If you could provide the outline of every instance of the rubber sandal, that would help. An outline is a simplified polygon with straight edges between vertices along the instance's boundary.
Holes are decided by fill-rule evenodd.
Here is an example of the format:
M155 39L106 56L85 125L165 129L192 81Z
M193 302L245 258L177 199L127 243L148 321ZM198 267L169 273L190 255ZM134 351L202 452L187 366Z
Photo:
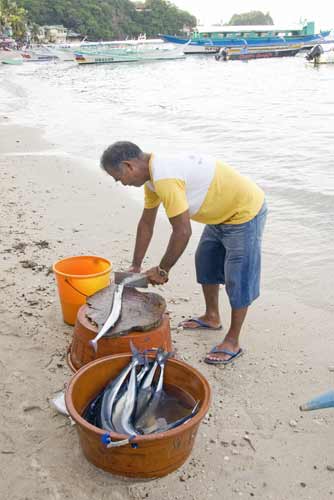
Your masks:
M192 318L185 320L180 323L179 326L182 326L184 330L199 330L203 329L207 330L211 330L215 331L222 330L222 325L221 325L218 327L213 327L207 323L197 318ZM187 327L183 326L183 324L191 321L198 325L197 327Z
M204 360L207 363L216 365L221 364L225 365L230 363L243 354L243 350L241 348L235 353L226 349L219 349L218 347L214 347L210 352L209 354L213 354L217 353L217 354L221 353L226 354L230 356L230 358L226 360L222 359L212 359L207 356Z

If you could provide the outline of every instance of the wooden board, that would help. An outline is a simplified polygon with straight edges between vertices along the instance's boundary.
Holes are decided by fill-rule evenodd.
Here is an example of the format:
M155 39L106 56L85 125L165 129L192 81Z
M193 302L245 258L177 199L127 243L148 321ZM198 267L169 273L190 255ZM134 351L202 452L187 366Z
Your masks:
M115 326L105 335L108 337L119 336L134 331L148 331L161 325L163 315L166 310L166 303L163 297L158 294L149 292L141 292L134 288L125 287L123 293L121 315ZM103 325L110 314L112 307L115 285L111 285L98 292L87 299L87 306L86 317L100 329Z

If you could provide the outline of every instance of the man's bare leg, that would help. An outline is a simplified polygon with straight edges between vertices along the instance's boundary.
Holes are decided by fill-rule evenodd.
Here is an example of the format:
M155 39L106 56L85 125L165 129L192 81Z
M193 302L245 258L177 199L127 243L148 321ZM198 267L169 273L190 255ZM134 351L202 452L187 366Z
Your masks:
M220 285L202 285L202 288L205 300L206 307L206 311L204 315L196 317L200 320L204 322L210 326L214 328L220 328L221 324L219 309L219 289ZM182 326L187 329L199 329L202 327L195 322L190 320L188 321L183 321Z
M217 345L217 349L225 349L231 352L236 353L240 350L239 338L241 330L243 324L248 311L248 307L238 309L232 309L231 314L231 325L222 343ZM231 358L230 354L220 353L209 353L206 358L213 361L218 360L227 360Z

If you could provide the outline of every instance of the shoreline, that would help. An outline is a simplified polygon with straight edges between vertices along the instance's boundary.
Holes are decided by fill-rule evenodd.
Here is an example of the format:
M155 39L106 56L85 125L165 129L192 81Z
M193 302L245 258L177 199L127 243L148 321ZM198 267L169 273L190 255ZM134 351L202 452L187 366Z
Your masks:
M2 181L1 262L2 321L0 374L4 397L1 403L3 418L1 451L5 459L0 487L4 497L14 500L31 499L93 498L134 499L144 498L191 499L206 498L214 499L232 499L250 497L279 500L332 498L333 473L326 468L333 466L334 446L329 438L333 429L334 413L331 409L301 414L298 405L333 386L332 349L334 341L328 327L333 321L333 311L310 306L291 293L277 291L267 286L270 255L265 254L263 295L251 307L241 340L246 352L244 356L225 368L209 366L202 362L204 355L221 337L218 332L181 332L176 326L185 317L202 313L203 307L200 288L195 281L192 258L197 244L194 237L172 274L168 285L157 289L165 298L171 315L172 336L177 355L201 371L207 378L213 389L213 400L208 416L200 427L191 457L181 469L162 479L147 482L121 479L98 470L83 458L75 430L66 419L54 412L47 401L67 382L71 373L64 359L73 329L62 322L55 281L50 269L54 261L66 256L90 253L110 258L115 269L129 266L137 222L141 212L140 205L96 168L82 168L81 163L58 153L56 148L43 139L39 130L20 126L0 116L0 164ZM169 235L169 222L160 216L146 265L155 265L162 253ZM221 297L225 332L229 321L226 297L222 289ZM254 450L244 438L249 435Z

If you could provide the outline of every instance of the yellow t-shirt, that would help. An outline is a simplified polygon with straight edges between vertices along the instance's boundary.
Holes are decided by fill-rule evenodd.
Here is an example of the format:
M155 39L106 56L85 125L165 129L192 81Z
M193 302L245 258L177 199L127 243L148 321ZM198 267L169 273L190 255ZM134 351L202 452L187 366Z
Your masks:
M156 155L152 154L150 160L150 174L151 180L145 183L145 208L153 208L162 203L169 218L172 218L188 210L192 220L206 224L239 224L247 222L255 217L259 211L264 201L264 192L251 180L240 174L228 165L211 157L192 154L174 157Z

